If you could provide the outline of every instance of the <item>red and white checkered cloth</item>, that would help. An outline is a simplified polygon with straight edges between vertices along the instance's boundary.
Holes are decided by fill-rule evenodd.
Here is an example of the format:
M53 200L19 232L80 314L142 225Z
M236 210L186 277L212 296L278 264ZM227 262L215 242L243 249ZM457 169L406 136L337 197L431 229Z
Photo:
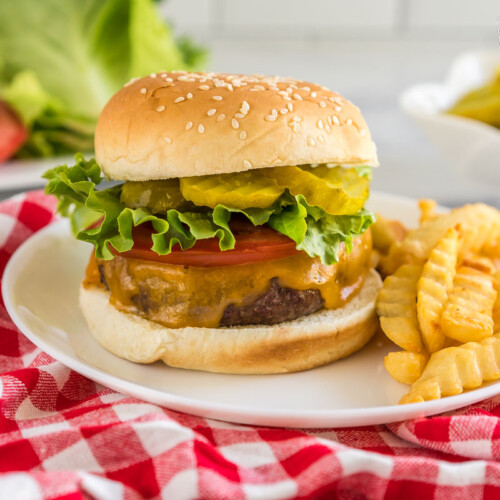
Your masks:
M17 330L5 311L2 300L0 304L0 499L134 499L145 498L186 499L286 499L290 498L393 499L500 499L500 398L495 398L450 414L391 425L341 429L293 430L235 425L182 414L134 399L105 388L70 370L37 348ZM27 237L54 220L55 202L37 190L0 203L0 278L11 254Z

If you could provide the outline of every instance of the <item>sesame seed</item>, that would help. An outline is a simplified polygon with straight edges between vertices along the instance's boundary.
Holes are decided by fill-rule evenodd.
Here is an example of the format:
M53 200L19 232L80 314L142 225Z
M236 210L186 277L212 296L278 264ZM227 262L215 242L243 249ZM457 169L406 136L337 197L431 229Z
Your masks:
M233 91L233 86L232 84L228 84L227 86L228 90Z
M201 124L199 124L198 128L198 132L200 133L204 133L205 129L205 127Z
M324 144L325 140L323 136L321 135L317 137L319 138L318 139L320 143Z
M163 105L162 105L156 108L157 113L158 112L163 112L165 110L165 106Z
M293 100L289 97L283 97L283 100L289 101Z
M311 97L316 98L317 97L317 93L315 92L311 92Z
M325 101L321 101L319 104L321 108L325 108L327 104L326 103Z
M290 112L293 112L293 105L290 101L288 104L287 102L287 107Z
M347 119L346 124L348 125L352 125L352 119Z
M241 108L241 110L245 113L247 113L249 111L250 107L247 101L243 101Z
M317 126L319 129L323 129L323 123L321 119L319 121L318 119Z
M272 109L271 114L276 117L278 113L276 109Z
M234 118L240 119L245 118L245 115L242 113L239 112L234 115L236 117Z
M191 99L193 98L193 94L192 93L188 93L186 97L188 98L186 99Z
M366 135L366 129L361 129L360 131L360 135L362 136Z
M317 145L316 144L315 140L311 137L309 136L307 140L308 145L313 147Z
M335 109L337 112L341 112L342 110L343 109L339 106L335 107Z
M212 116L216 113L216 109L214 108L213 108L209 110L208 109L207 114L208 116Z
M340 124L340 122L337 116L333 116L332 119L335 124L338 125Z
M266 90L265 87L264 87L260 85L256 85L254 88L258 90Z
M152 78L156 78L157 74L156 76L156 73L151 73L150 76Z
M164 140L167 144L171 144L172 142L172 141L171 137L166 136L166 137L163 138Z
M185 98L181 96L177 98L174 101L174 103L179 103L185 101Z
M217 101L221 101L222 99L222 97L220 96L213 96L212 98Z
M147 89L145 88L141 88L141 91L140 89L141 94L145 94L147 93Z
M274 115L267 115L265 118L265 120L270 121L274 121L276 120L276 116Z
M203 90L209 90L210 87L207 85L202 85L198 87L200 88L198 89Z
M239 127L239 123L234 117L231 122L232 126L234 129L238 129Z
M221 114L217 117L217 121L219 122L221 121L225 118L225 114Z
M299 89L306 91L310 91L311 89L309 87L305 86L306 87L302 87Z
M243 162L244 167L248 168L248 169L252 167L252 166L250 162L251 161L245 160Z
M335 102L335 98L330 96L330 97L327 98L332 102Z
M161 76L163 78L167 77L167 74L165 73L161 73L160 77Z
M172 83L173 81L173 79L169 77L165 78L165 81L169 83Z
M331 132L331 128L329 124L326 124L325 126L325 130L329 133Z
M331 116L327 116L327 121L329 125L332 125L332 118Z
M194 123L190 121L186 123L186 130L190 130L192 128L193 124Z
M245 131L241 131L240 136L239 134L240 139L246 139L247 135Z
M294 95L293 93L293 98L296 100L302 101L303 100L301 96L299 94L295 93Z
M258 91L259 89L254 88L250 88L249 91Z
M288 110L287 108L282 108L281 110L280 108L280 113L284 115L285 114L289 111Z

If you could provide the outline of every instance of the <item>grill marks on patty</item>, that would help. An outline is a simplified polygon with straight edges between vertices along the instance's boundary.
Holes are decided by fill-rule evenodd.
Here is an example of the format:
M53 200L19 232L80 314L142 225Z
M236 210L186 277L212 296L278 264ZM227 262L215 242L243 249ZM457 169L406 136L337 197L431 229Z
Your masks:
M318 289L298 290L281 287L278 282L278 278L272 278L269 290L247 306L236 306L232 304L226 307L219 326L236 326L258 324L270 325L292 320L312 313L322 308L325 303Z

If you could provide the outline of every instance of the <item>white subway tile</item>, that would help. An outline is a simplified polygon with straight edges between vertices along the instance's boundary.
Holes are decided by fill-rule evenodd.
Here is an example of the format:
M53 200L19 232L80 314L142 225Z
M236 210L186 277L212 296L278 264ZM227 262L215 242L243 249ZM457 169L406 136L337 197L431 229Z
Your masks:
M194 28L199 28L208 29L212 20L211 11L214 0L169 0L160 2L160 9L162 16L173 24L176 29L182 32L186 30L190 31Z
M500 1L494 0L409 0L408 19L409 26L418 28L425 27L489 27L494 31L496 28L496 19L500 14Z
M342 28L357 27L392 27L396 24L397 0L378 0L374 3L363 0L225 0L225 25L230 29L237 26L248 27L274 27L281 28L286 26L303 28L326 27Z

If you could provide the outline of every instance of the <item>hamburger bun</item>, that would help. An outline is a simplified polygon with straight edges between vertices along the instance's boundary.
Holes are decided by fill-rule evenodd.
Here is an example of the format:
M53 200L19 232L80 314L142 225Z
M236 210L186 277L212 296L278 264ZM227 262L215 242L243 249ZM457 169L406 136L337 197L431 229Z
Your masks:
M168 328L133 314L120 312L109 303L109 292L101 288L80 288L80 307L93 335L103 347L120 357L139 363L151 363L162 359L168 366L222 373L245 374L268 374L294 372L313 368L349 355L363 347L371 338L377 329L378 322L375 311L375 298L382 284L379 276L373 269L367 276L363 287L358 295L341 308L329 310L325 309L298 319L270 326L256 325L236 327L202 328L196 327Z
M335 92L313 83L278 77L173 72L156 74L132 81L114 95L104 108L98 121L95 137L96 160L107 177L118 180L146 180L238 172L258 168L322 163L377 166L376 149L366 124L358 108Z

